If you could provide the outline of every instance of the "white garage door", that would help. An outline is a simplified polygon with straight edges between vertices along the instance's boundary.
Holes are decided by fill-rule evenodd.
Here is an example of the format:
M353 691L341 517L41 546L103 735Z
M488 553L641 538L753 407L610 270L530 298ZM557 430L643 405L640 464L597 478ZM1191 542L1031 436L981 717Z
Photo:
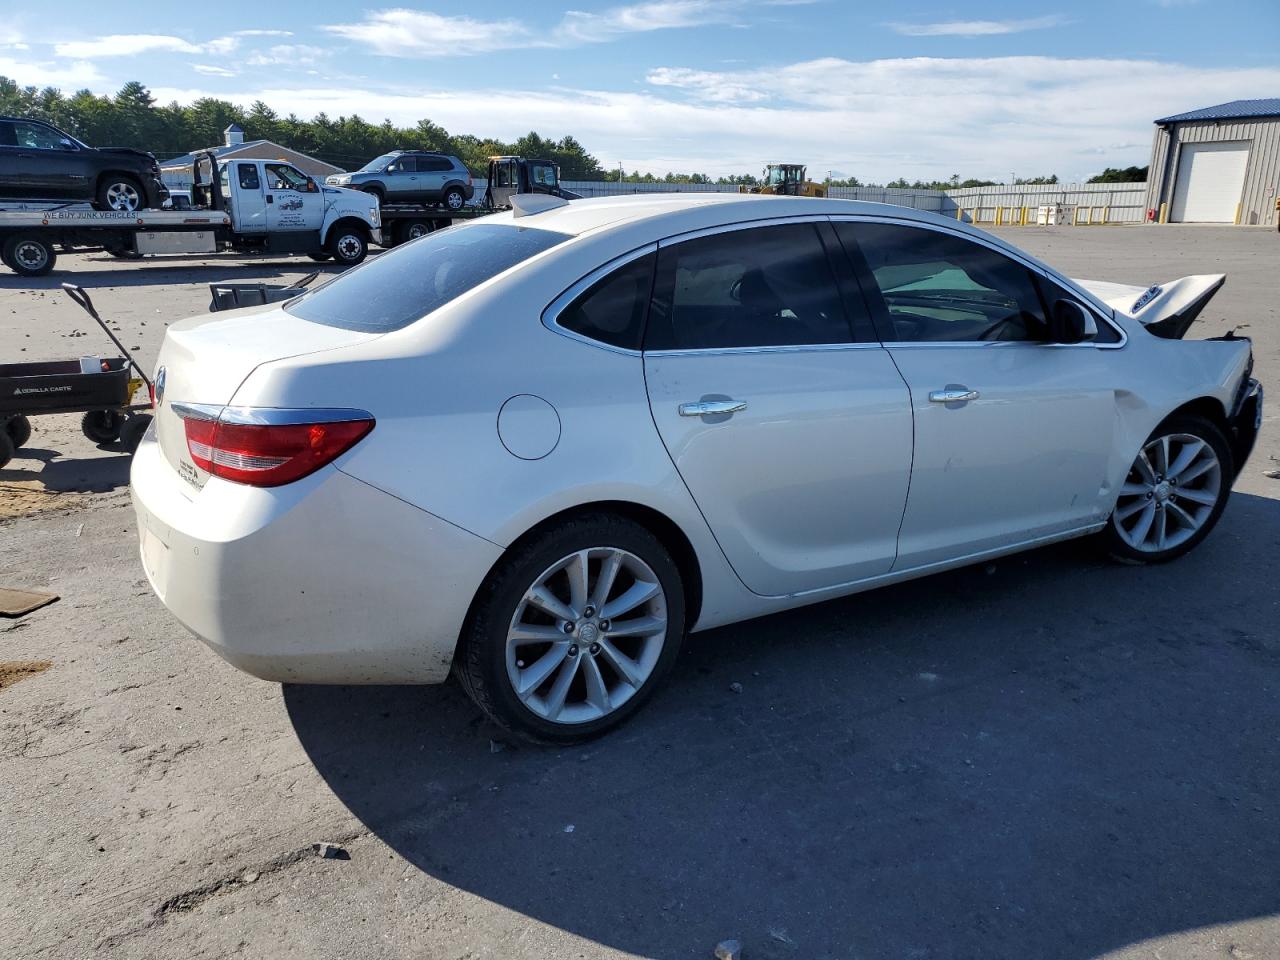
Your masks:
M1170 217L1174 222L1233 222L1241 198L1250 145L1249 140L1236 142L1190 143L1182 145Z

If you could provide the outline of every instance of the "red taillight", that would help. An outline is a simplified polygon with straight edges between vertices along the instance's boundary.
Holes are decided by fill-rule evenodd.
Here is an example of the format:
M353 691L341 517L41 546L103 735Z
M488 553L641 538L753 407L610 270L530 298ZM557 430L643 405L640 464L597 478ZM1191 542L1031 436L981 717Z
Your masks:
M208 474L236 482L256 486L277 486L298 480L332 461L370 432L375 422L372 418L329 422L274 424L229 422L189 417L184 420L188 448L194 463Z

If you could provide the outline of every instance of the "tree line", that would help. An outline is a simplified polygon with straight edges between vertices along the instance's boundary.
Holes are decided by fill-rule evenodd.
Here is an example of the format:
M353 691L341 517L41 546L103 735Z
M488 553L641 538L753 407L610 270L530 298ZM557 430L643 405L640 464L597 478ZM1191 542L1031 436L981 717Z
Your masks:
M189 104L158 104L146 86L136 80L125 84L114 96L96 95L86 89L67 96L56 88L24 87L0 75L0 114L43 119L94 146L126 146L149 151L162 160L224 143L224 130L234 122L242 127L246 140L267 139L350 171L393 149L434 150L457 156L479 177L486 173L488 156L506 154L547 159L559 164L563 180L680 184L759 185L762 178L747 173L714 178L702 173L667 173L663 176L618 168L607 169L572 136L555 139L531 132L512 142L469 134L452 134L427 118L410 127L397 127L389 119L375 125L356 115L332 118L323 112L306 121L292 113L282 116L263 101L255 101L247 110L228 101L203 97ZM941 190L996 185L995 181L967 179L954 174L947 180L911 181L901 178L884 184L866 183L855 177L830 179L831 186ZM1146 179L1146 168L1131 167L1123 169L1108 168L1088 182L1134 182ZM1059 183L1056 175L1014 180L1015 185ZM825 179L810 170L812 180Z

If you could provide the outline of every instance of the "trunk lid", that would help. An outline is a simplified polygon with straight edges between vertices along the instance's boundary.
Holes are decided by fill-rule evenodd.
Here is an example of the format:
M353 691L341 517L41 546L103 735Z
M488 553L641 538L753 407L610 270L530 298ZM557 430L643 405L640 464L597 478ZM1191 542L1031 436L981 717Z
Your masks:
M194 404L217 409L230 403L239 387L254 369L263 363L356 345L378 338L381 334L348 330L314 323L289 314L278 304L185 319L172 325L166 333L157 364L155 426L157 439L168 462L194 487L202 487L208 476L196 467L189 454L183 418L174 411L174 404Z
M1145 287L1101 281L1079 280L1074 281L1123 315L1139 321L1154 335L1170 339L1181 339L1203 309L1225 282L1226 275L1190 275L1167 283Z

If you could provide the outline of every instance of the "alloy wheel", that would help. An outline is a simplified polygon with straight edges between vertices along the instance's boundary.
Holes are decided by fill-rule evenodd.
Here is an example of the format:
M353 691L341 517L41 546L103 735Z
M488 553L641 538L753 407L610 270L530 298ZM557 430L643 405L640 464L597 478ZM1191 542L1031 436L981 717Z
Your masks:
M526 590L509 625L506 642L507 677L519 701L539 718L559 724L587 723L613 713L638 692L652 674L662 654L668 630L666 597L657 575L638 555L612 547L594 547L574 552L546 568Z
M1195 535L1211 517L1220 495L1223 479L1221 463L1212 445L1200 438L1186 433L1175 433L1151 439L1141 450L1122 486L1112 520L1117 534L1133 549L1146 553L1156 553L1179 546Z
M141 197L136 188L128 182L121 181L113 183L107 188L106 195L107 206L112 210L121 211L135 211L139 209L141 204Z

